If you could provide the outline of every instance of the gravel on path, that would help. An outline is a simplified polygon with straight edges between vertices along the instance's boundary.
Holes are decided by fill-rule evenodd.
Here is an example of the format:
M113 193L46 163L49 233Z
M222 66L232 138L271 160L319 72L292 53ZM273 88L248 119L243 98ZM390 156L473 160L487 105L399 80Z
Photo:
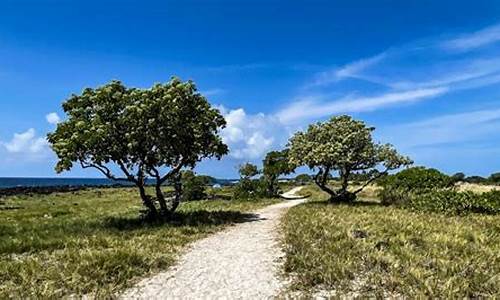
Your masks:
M180 259L177 265L164 272L143 280L134 287L124 292L119 298L126 299L269 299L279 294L280 290L285 287L285 283L279 278L280 264L284 255L279 245L277 227L280 217L285 213L286 209L302 203L303 199L285 201L267 207L255 213L255 218L239 224L194 243ZM292 189L290 196L302 188L301 187Z

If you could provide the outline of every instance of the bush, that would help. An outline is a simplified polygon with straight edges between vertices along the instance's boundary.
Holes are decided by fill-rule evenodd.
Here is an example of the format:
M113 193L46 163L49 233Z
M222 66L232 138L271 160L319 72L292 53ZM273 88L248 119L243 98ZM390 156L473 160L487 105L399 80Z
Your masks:
M385 177L380 180L379 183L383 188L379 193L382 203L387 204L403 203L409 200L409 197L414 193L423 193L434 190L449 188L453 186L454 182L452 178L435 169L430 169L422 167L412 167L404 170L396 174Z
M458 192L451 190L438 190L420 194L413 194L405 204L406 207L420 211L439 212L443 212L453 214L462 214L472 212L476 213L495 214L500 213L500 191L493 191L481 194L470 192Z
M198 176L192 171L188 170L182 172L182 178L181 176L182 184L182 201L190 201L206 199L207 195L205 191L206 186L210 184L209 177L205 176Z
M304 185L309 183L312 182L313 179L311 175L305 174L300 174L294 178L295 182L300 185Z
M244 178L234 187L233 198L236 199L255 199L259 198L268 197L267 190L267 183L264 178L252 180L253 179Z

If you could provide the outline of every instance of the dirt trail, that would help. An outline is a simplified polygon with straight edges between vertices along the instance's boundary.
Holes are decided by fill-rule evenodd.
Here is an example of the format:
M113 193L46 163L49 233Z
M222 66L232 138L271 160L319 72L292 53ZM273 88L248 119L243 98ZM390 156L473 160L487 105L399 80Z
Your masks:
M164 272L143 280L120 296L123 299L252 299L268 299L278 295L284 284L277 275L283 253L278 244L276 227L280 218L288 208L302 203L304 199L295 199L269 206L256 212L254 218L192 244L190 248L180 259L177 265ZM293 189L284 195L295 198L295 193L300 191L301 187Z

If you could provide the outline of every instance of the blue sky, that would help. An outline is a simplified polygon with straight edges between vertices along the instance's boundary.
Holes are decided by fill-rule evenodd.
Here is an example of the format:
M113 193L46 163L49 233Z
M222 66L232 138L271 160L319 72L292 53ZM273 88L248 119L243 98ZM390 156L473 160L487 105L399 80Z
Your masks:
M350 114L376 127L376 139L394 144L402 153L410 155L417 164L435 167L449 173L463 171L469 174L487 175L500 169L500 1L210 1L76 1L48 0L44 1L0 0L0 176L55 176L53 169L55 159L43 138L64 116L60 108L62 101L72 94L117 78L130 86L147 87L156 82L166 81L173 75L194 80L213 105L217 105L228 119L228 127L222 134L232 153L222 161L207 161L200 164L197 171L220 177L235 177L237 165L246 161L259 162L267 151L283 147L291 134L306 127L311 122L324 120L335 114ZM76 169L61 176L98 176L94 172Z

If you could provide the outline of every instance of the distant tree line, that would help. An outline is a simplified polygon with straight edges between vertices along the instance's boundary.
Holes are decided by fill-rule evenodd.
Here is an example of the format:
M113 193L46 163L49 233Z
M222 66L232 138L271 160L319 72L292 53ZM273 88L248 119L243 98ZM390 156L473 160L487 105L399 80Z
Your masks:
M464 173L460 172L450 176L457 182L463 182L479 184L500 184L500 172L494 173L487 177L477 176L466 176Z

